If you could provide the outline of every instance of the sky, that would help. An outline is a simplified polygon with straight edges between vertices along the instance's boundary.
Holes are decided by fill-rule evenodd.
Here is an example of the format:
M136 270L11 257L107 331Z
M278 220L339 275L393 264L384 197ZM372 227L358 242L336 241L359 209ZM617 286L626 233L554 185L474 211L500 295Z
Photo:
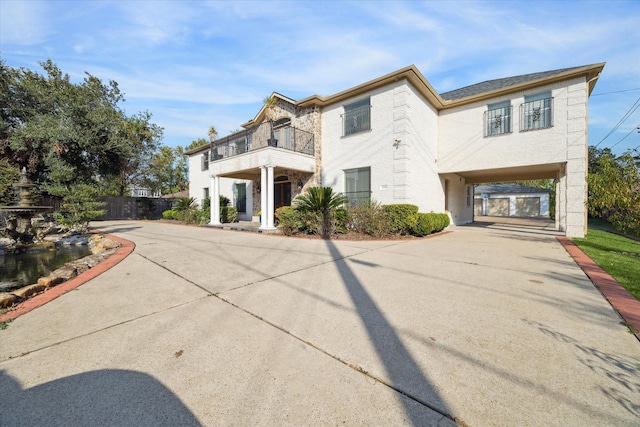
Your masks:
M87 72L105 81L115 80L127 99L121 106L129 116L146 110L153 115L152 122L164 128L164 146L188 145L197 138L208 138L208 128L215 125L219 138L232 133L257 114L267 96L276 91L296 101L312 95L330 95L414 64L439 93L493 79L569 67L607 62L589 101L589 144L619 153L640 148L640 10L640 1L326 1L74 1L0 0L0 57L8 67L24 67L42 73L39 62L50 59L75 82L81 82Z

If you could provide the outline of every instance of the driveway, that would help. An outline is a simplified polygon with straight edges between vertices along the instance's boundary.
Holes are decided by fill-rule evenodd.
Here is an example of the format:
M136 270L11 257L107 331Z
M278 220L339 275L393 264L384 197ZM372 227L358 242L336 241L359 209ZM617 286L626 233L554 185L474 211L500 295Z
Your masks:
M303 239L139 221L95 222L97 228L135 243L135 251L113 268L63 296L13 321L0 335L0 426L67 425L456 425L483 426L627 426L640 424L640 342L620 324L621 319L559 244L553 231L518 227L455 227L454 232L426 239L351 242Z

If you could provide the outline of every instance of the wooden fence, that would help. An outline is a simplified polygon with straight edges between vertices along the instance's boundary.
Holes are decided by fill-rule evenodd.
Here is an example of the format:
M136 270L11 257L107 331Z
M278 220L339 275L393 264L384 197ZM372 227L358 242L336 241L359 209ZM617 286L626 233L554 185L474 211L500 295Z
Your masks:
M171 209L174 199L164 198L128 197L106 196L97 198L105 203L105 213L101 220L144 219L161 219L164 211ZM37 204L47 206L52 206L54 212L60 209L61 203L60 199L44 198Z

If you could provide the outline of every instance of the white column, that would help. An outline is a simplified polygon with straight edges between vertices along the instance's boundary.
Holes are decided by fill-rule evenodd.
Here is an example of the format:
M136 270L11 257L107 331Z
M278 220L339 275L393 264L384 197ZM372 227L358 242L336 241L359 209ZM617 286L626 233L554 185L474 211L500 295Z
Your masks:
M220 187L219 189L220 180L219 176L211 176L211 189L210 193L212 193L210 197L210 208L211 210L210 215L211 225L220 225Z
M267 223L265 228L270 229L274 229L274 166L267 166L266 171L267 169Z
M267 214L268 210L267 205L267 193L268 189L267 180L267 172L266 167L260 167L261 173L260 187L261 189L260 197L261 197L260 211L262 212L260 229L263 229L267 227Z

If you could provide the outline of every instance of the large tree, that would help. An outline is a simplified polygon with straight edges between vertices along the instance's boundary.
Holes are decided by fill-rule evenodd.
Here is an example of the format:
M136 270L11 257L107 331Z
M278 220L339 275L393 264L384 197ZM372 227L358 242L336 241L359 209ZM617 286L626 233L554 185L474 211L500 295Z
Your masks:
M609 149L599 150L590 146L590 152L588 183L589 188L588 211L591 216L608 220L616 226L619 230L633 234L640 235L640 174L637 159L627 152L620 156L615 156Z
M180 145L174 148L163 146L151 157L151 161L145 171L144 185L156 192L163 194L170 194L179 192L188 188L188 164L187 159L184 154L184 150Z
M42 74L23 68L8 67L0 59L0 157L18 169L25 168L32 179L40 183L43 189L52 194L62 195L75 185L84 184L101 187L108 183L118 194L124 194L128 185L142 180L138 175L142 165L157 148L162 135L162 129L150 122L151 115L145 112L128 117L118 105L125 100L115 81L104 82L88 73L81 83L74 83L50 60L40 63L46 74Z

